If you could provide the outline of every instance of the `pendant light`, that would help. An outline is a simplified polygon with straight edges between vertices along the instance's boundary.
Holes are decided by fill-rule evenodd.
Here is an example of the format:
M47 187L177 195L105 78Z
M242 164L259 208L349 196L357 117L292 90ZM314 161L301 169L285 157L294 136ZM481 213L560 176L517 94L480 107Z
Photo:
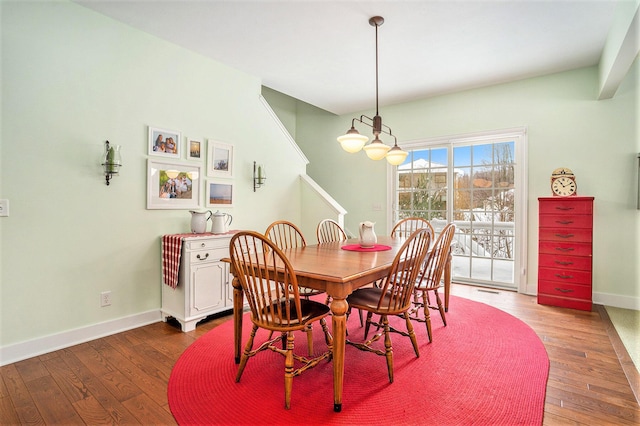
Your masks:
M362 115L358 118L353 118L351 127L346 134L337 138L343 149L350 153L359 152L362 148L371 160L379 160L386 158L389 163L393 165L400 165L404 161L408 154L397 145L397 139L392 133L391 128L382 124L382 118L379 114L378 107L378 27L384 23L384 19L379 16L375 16L369 19L369 24L375 27L376 35L376 115L372 118ZM361 135L355 127L356 121L372 128L373 130L374 139L367 145L365 145L369 139L367 136ZM394 146L390 147L381 141L379 136L382 132L394 138Z

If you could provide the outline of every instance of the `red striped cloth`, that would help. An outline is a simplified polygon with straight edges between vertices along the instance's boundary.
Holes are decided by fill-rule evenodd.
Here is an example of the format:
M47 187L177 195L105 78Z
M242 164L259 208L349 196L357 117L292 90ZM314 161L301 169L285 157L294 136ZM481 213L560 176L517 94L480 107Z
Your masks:
M162 238L162 273L163 283L175 289L178 282L178 278L182 245L184 238L189 237L200 237L213 235L210 233L197 234L189 233L177 234L164 235Z

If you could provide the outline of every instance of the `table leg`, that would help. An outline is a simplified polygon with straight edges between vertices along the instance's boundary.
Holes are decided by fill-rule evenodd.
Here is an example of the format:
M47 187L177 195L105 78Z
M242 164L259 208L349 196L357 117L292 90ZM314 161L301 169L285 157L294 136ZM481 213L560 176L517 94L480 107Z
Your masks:
M445 265L444 278L444 284L445 306L445 312L448 312L451 281L452 255L450 251Z
M343 387L344 365L346 334L346 313L348 309L348 304L345 299L333 298L330 305L332 314L333 348L333 363L334 385L334 412L340 412L342 408L342 395Z
M241 347L243 320L243 307L244 303L243 298L243 293L241 285L238 279L234 277L232 281L233 291L233 303L234 325L234 345L235 363L238 364L240 363L242 347Z

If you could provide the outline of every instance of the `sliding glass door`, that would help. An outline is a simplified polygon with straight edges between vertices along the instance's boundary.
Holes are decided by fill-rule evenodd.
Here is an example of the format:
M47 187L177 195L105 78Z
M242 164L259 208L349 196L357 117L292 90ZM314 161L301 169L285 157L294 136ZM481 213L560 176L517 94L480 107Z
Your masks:
M454 240L453 279L457 281L514 289L518 288L520 275L524 274L522 247L526 247L523 217L527 217L523 208L524 198L524 161L515 161L519 157L524 157L524 133L498 134L471 136L411 144L403 147L409 151L409 155L404 163L397 168L394 174L394 199L392 217L393 222L405 217L418 216L430 220L437 234L449 222L455 223L457 228Z

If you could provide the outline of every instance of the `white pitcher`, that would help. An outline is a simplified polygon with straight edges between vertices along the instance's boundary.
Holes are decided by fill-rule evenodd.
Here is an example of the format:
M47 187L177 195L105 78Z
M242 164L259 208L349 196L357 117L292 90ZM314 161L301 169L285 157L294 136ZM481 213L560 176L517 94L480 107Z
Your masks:
M228 227L232 221L232 216L227 213L223 213L218 210L212 216L212 234L223 234L228 232Z
M375 222L366 221L361 223L360 222L359 232L360 242L360 246L365 248L369 247L373 247L377 242L377 238L374 229Z
M189 211L192 215L191 222L191 232L199 234L206 232L207 222L212 215L212 213L209 209L208 211L203 212Z

